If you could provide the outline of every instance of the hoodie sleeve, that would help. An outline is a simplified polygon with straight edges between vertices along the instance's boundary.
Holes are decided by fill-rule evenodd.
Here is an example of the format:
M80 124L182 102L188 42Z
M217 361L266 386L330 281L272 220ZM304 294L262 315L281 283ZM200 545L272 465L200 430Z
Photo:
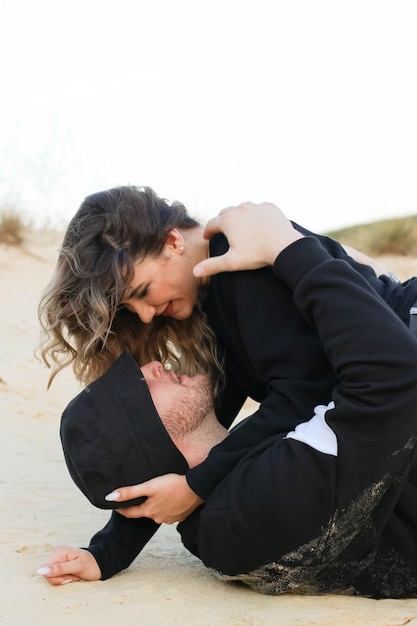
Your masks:
M145 546L155 533L159 526L153 520L145 518L135 519L126 518L115 511L113 511L111 516L104 528L99 531L91 538L90 543L87 549L95 558L101 570L101 580L106 580L120 571L128 567Z
M371 299L381 296L402 320L406 322L410 298L416 297L416 280L405 289L376 277L372 268L354 263L338 243L325 237L309 236L308 231L297 227L305 236L298 249L291 246L278 256L273 268L276 284L263 271L230 274L221 278L225 286L223 297L230 297L234 313L241 326L235 331L229 326L229 336L234 332L245 336L245 345L239 357L250 361L253 372L263 378L265 393L258 411L232 430L230 436L223 442L214 448L203 463L187 472L187 481L193 491L206 501L217 484L255 444L272 435L285 435L299 423L310 418L316 405L328 403L337 380L316 330L303 312L302 307L295 306L293 301L296 284L293 275L299 267L300 276L308 270L316 268L319 276L325 261L332 261L342 269L362 275L358 278L371 295ZM228 323L228 316L224 313L223 317Z

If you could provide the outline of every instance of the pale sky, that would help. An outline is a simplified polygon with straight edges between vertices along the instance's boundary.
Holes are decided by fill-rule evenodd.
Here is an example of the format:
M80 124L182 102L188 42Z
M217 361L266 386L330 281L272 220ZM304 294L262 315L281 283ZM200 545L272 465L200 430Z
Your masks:
M206 220L225 206L247 200L276 202L290 218L318 232L351 224L417 213L417 0L250 0L111 0L2 0L0 7L0 62L2 93L0 101L0 202L16 202L32 217L64 226L87 194L124 183L152 186L161 196L185 202L191 214Z

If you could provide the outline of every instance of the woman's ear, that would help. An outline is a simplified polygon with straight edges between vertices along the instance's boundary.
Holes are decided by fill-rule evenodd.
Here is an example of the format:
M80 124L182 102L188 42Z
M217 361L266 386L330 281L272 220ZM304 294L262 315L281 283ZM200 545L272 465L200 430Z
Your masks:
M185 241L183 236L180 231L175 228L169 232L166 241L166 246L173 252L179 254L183 254L185 247Z

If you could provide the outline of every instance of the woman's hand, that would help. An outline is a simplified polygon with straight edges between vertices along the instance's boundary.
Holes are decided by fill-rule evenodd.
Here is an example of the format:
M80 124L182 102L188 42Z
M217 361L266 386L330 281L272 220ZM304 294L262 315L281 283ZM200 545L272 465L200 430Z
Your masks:
M44 566L39 569L37 573L44 576L49 583L53 585L61 585L71 582L100 580L101 576L101 572L96 560L91 553L85 550L74 548L67 546L57 546Z
M304 236L295 230L291 223L278 207L270 203L255 204L248 201L240 205L222 210L219 215L208 222L205 228L204 237L209 239L218 232L224 233L229 243L229 251L223 255L209 258L197 264L193 270L194 275L200 277L216 274L220 272L253 269L257 269L266 265L272 265L280 252L294 241Z
M176 474L168 474L150 480L140 484L117 489L106 497L107 501L121 502L146 495L147 500L139 505L121 509L117 509L118 513L128 518L139 518L144 517L152 519L159 524L164 523L169 524L182 521L204 502L190 488L184 476Z

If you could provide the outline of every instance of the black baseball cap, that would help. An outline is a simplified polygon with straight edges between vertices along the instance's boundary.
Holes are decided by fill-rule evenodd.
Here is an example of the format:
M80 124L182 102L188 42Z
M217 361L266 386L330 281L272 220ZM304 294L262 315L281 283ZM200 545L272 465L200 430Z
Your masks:
M88 386L69 403L62 414L60 432L65 460L73 481L94 506L104 509L128 507L142 502L147 498L143 497L121 503L105 501L105 496L119 487L141 483L157 476L169 473L185 474L188 468L187 461L172 441L155 408L145 379L137 363L128 352L124 352L101 377Z

